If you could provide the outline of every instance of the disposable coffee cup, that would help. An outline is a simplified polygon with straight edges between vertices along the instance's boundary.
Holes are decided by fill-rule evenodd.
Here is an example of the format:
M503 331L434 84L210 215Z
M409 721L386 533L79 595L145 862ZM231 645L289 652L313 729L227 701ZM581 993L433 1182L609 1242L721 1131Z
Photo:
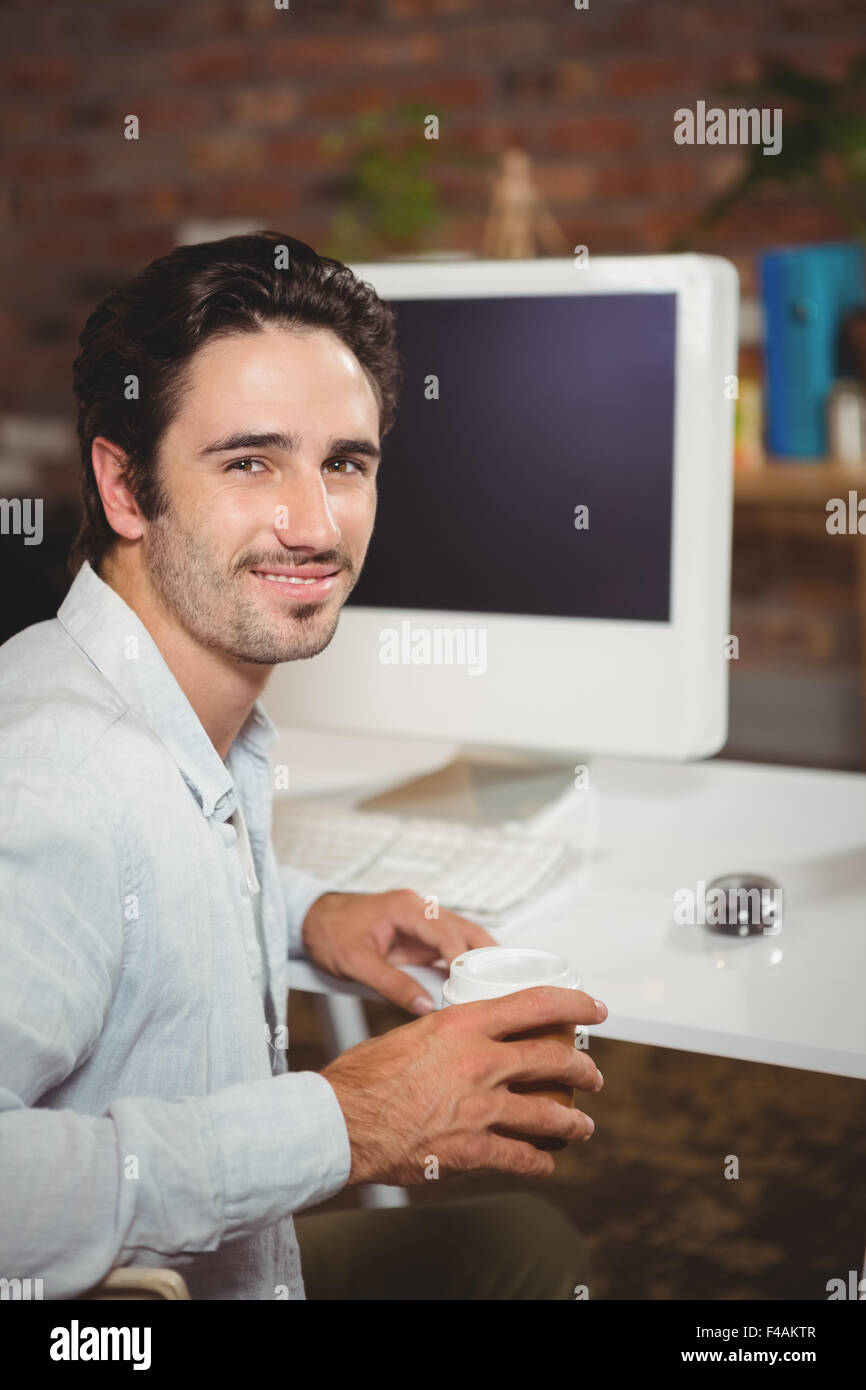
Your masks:
M560 988L580 989L580 977L565 958L557 954L536 949L498 946L479 948L461 953L451 964L449 977L442 988L442 1007L496 998L528 988L550 985ZM575 1090L564 1083L551 1079L528 1082L510 1082L510 1089L517 1093L544 1096L570 1108L574 1106ZM547 1025L506 1036L505 1041L554 1038L574 1047L577 1024L564 1023ZM526 1135L537 1148L560 1149L566 1146L566 1140L536 1135Z

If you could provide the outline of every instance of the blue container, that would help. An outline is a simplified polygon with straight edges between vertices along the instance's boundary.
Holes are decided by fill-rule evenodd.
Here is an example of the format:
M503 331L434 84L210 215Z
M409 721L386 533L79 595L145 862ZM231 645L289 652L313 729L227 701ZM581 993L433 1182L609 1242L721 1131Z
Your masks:
M765 253L758 260L765 320L766 446L770 454L809 458L821 457L827 454L826 399L838 371L839 330L845 314L865 303L864 247L857 242L779 249Z

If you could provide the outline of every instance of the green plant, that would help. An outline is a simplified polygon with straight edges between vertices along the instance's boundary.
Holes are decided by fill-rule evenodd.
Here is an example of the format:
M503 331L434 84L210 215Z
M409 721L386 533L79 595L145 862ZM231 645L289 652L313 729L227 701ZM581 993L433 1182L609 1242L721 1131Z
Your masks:
M384 253L419 250L427 234L441 224L444 214L436 185L430 175L440 142L424 138L425 108L417 103L402 103L394 113L394 123L403 129L396 139L387 132L384 113L367 109L356 117L347 133L335 132L324 136L320 142L321 153L337 154L354 144L346 172L337 178L338 207L332 219L324 253L342 260L371 260ZM459 154L456 163L476 162L469 156ZM456 162L449 151L449 162Z
M783 140L778 155L765 156L761 144L745 147L746 163L743 173L708 204L689 233L679 233L667 249L677 252L688 248L692 237L720 221L731 209L764 185L785 185L794 191L826 199L835 209L854 237L866 241L866 60L866 52L852 59L844 76L838 81L772 60L765 63L762 74L753 83L726 83L718 91L744 99L749 105L782 107L783 113Z

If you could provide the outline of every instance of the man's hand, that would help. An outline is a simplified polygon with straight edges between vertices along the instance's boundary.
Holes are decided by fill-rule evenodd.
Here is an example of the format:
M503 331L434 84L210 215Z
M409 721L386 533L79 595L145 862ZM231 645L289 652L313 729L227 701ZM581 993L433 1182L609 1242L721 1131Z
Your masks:
M427 918L424 899L409 889L376 894L326 893L312 904L303 923L302 938L311 961L337 977L368 984L387 999L414 1014L425 1014L436 1008L428 993L410 976L395 967L401 964L433 964L441 957L447 964L464 950L499 944L483 927L442 908L437 918Z
M510 1082L557 1081L585 1092L599 1092L604 1080L588 1053L555 1039L515 1039L513 1035L552 1024L595 1024L607 1017L607 1008L582 991L545 986L534 987L498 998L452 1006L349 1048L320 1072L333 1087L344 1116L351 1146L350 1184L369 1182L414 1186L425 1183L425 1166L435 1157L439 1177L488 1170L539 1178L551 1177L555 1170L554 1156L531 1143L532 1135L569 1141L589 1139L594 1123L584 1112L547 1097L512 1092Z

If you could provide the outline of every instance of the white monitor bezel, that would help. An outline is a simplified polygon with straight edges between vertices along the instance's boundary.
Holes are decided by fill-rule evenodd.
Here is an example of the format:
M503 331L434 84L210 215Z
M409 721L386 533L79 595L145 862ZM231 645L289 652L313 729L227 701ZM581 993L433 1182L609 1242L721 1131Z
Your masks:
M274 670L264 703L278 725L400 735L544 751L683 760L711 756L727 738L729 605L734 401L730 382L737 372L739 283L735 266L718 256L682 255L568 260L353 263L352 270L386 299L656 292L677 295L671 610L670 624L421 610L344 608L331 646L313 660L288 663ZM416 627L486 628L488 670L481 676L454 665L382 665L379 633L406 621ZM387 435L381 486L387 487Z

